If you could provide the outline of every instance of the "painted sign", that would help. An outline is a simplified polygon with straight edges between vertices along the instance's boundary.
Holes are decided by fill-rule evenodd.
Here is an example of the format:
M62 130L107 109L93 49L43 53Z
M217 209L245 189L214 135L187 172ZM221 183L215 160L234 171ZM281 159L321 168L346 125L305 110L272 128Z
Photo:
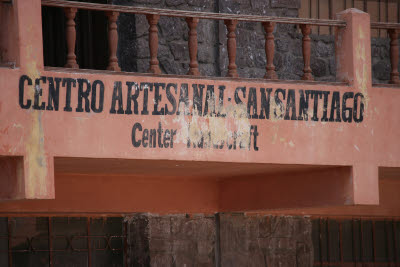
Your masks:
M239 86L232 88L223 84L203 84L198 81L191 83L150 82L151 78L147 82L123 81L113 81L113 88L105 88L105 83L101 80L92 81L82 78L75 78L41 77L34 80L26 75L22 75L19 80L19 106L23 109L30 109L50 111L101 113L106 112L120 116L136 116L142 119L132 124L131 141L133 148L160 148L169 149L174 148L174 143L181 142L186 144L188 148L196 148L203 149L207 148L232 150L243 149L258 151L259 147L257 140L259 133L258 122L265 120L275 121L280 120L322 123L362 123L364 116L364 95L359 92L353 92L293 89L287 88L267 88L250 86ZM143 118L147 116L160 116L159 124L149 129ZM169 115L181 128L166 128L167 123L163 123ZM34 92L33 97L29 98L26 92L32 88ZM227 127L224 121L232 121L231 126ZM74 100L71 93L77 96ZM113 93L105 94L106 90ZM187 117L193 118L186 122ZM111 96L108 100L105 95Z

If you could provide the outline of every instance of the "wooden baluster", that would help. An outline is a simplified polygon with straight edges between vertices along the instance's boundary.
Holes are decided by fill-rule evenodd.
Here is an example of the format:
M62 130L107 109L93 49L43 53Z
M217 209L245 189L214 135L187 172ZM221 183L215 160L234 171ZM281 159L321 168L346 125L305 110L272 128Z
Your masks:
M74 20L76 15L77 9L75 8L65 8L64 11L67 18L66 29L67 48L68 52L67 57L67 62L65 65L66 68L79 68L79 67L76 61L75 49L76 39L76 35L75 22Z
M311 32L311 26L306 24L301 24L300 27L303 35L302 44L303 58L304 62L304 66L302 80L310 80L310 81L314 80L313 76L312 75L312 71L310 66L311 48L311 40L309 36Z
M227 27L228 32L227 36L228 38L227 43L228 55L229 59L228 72L227 76L230 77L238 77L237 68L235 61L236 59L236 36L235 31L237 24L237 20L224 20L225 24Z
M109 63L107 69L108 70L117 71L121 71L121 70L118 64L118 59L116 55L117 51L118 39L117 24L116 24L119 14L119 12L106 12L106 14L108 18L108 31L109 53Z
M158 31L157 24L159 20L160 16L158 15L151 14L146 16L147 19L150 26L149 27L149 39L150 59L150 66L148 70L149 73L160 74L161 74L161 71L159 67L159 62L157 58L158 48Z
M390 54L391 64L390 83L393 84L400 84L399 73L398 69L399 57L399 49L398 34L398 30L394 29L389 29L388 31L390 38Z
M266 79L278 79L277 75L275 71L275 67L273 63L274 57L274 51L275 47L273 31L274 31L275 23L273 22L264 22L263 25L264 29L266 33L265 40L265 50L267 62L266 71L266 73L264 77Z
M199 76L200 74L198 67L197 54L198 47L197 38L197 25L200 19L196 18L186 18L186 21L188 25L189 29L189 47L190 65L189 63L190 68L187 74L192 75Z

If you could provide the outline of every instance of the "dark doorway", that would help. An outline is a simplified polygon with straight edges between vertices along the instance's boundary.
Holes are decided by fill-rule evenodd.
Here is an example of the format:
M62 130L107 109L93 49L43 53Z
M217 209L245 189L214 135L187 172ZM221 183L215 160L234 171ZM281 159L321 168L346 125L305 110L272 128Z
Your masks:
M102 70L106 69L108 61L107 19L103 11L91 11L79 9L75 17L76 27L76 45L75 52L77 57L77 61L81 69L97 69ZM42 7L42 21L44 62L45 66L62 67L66 64L67 47L66 42L65 19L64 9L55 7ZM107 4L107 0L87 0L82 2L89 2L103 4Z

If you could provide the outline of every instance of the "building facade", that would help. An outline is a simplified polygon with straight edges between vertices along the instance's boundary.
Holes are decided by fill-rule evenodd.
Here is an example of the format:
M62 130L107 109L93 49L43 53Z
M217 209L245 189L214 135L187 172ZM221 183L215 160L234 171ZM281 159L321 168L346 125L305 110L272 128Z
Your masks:
M371 8L373 1L343 1L343 9L328 1L270 0L215 1L205 0L118 0L93 3L52 0L15 0L0 2L0 82L2 93L0 105L0 266L398 266L400 262L400 137L399 44L399 3L387 0L382 6L385 16Z

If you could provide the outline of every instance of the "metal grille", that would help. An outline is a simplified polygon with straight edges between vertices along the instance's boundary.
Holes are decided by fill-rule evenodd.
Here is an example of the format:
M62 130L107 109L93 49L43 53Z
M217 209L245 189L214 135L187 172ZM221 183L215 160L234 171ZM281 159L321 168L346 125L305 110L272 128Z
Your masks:
M121 217L100 218L87 217L0 217L0 266L97 266L127 266L123 259L127 248L126 229Z
M347 219L318 218L312 220L312 234L314 249L314 266L366 266L370 267L375 266L400 266L400 220L392 218L388 219L365 218Z

